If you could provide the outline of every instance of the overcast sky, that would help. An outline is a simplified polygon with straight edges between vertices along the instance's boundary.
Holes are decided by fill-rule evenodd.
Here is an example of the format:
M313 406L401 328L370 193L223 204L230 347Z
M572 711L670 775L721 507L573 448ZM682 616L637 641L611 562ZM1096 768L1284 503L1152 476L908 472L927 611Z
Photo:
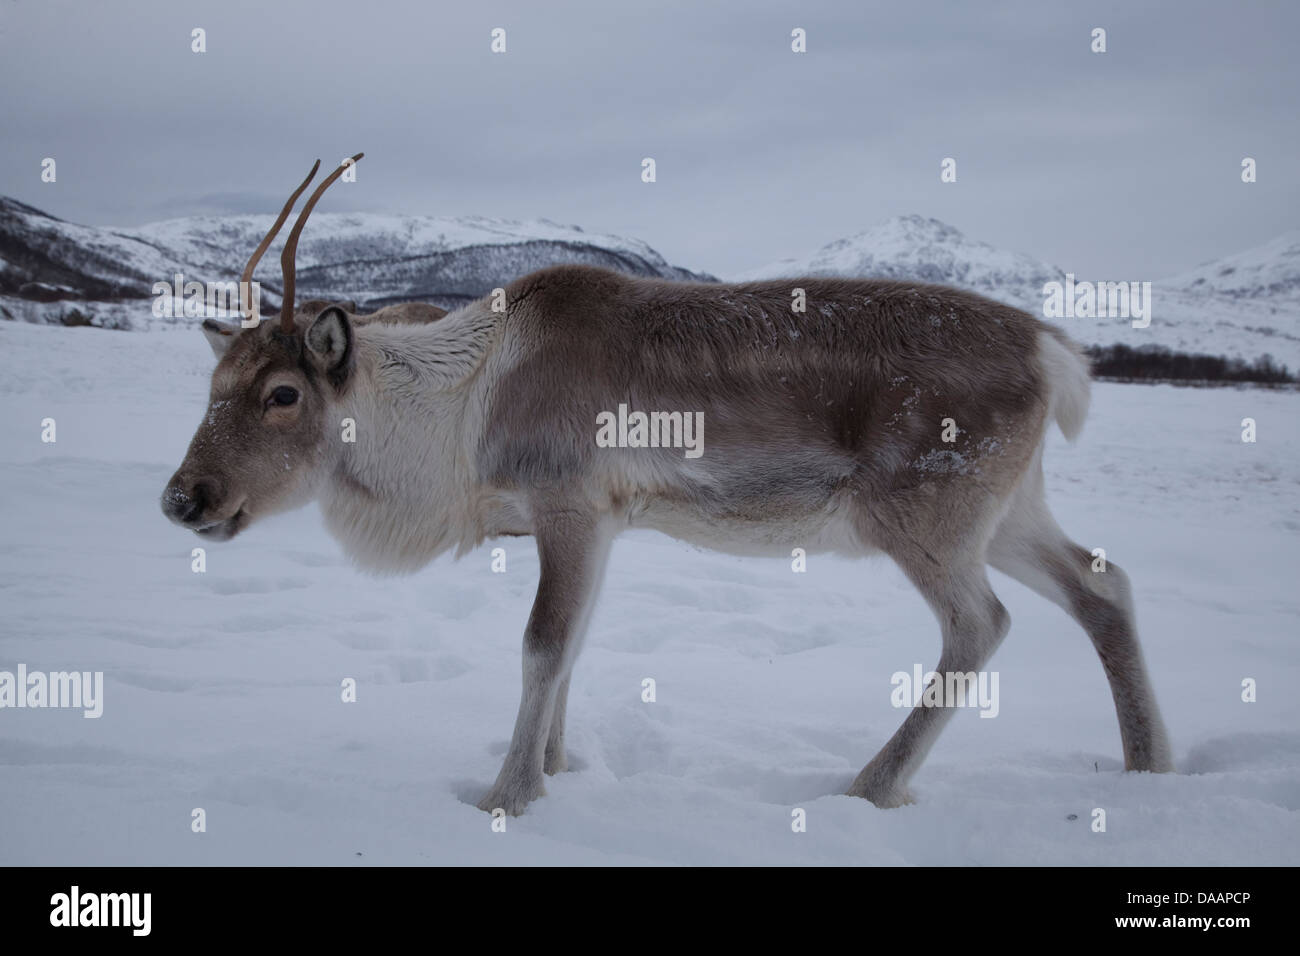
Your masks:
M0 0L0 192L77 223L127 225L202 212L275 212L318 155L328 165L364 149L356 186L333 190L320 209L539 219L644 239L675 264L723 275L803 253L904 212L937 217L974 237L1046 260L1083 277L1154 280L1296 229L1300 200L1300 2L939 3L572 0L443 3L388 0L83 2ZM1239 164L1246 155L1258 161L1258 183L1242 184ZM57 160L57 183L41 183L40 163L47 156ZM1092 28L1106 28L1108 53L1090 52ZM957 183L940 183L940 161L957 159ZM492 28L506 29L507 53L490 53ZM790 32L806 29L808 53L791 53ZM657 183L641 182L642 157L657 160ZM206 29L207 53L191 53L192 28Z

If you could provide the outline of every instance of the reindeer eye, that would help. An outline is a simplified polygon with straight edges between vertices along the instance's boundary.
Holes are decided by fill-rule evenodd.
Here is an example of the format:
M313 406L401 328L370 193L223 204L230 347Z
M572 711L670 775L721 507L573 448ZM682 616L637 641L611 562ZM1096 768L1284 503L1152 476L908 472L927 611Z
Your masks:
M298 401L299 395L297 390L288 386L279 386L272 391L267 401L268 406L274 405L279 406L288 406L293 404Z

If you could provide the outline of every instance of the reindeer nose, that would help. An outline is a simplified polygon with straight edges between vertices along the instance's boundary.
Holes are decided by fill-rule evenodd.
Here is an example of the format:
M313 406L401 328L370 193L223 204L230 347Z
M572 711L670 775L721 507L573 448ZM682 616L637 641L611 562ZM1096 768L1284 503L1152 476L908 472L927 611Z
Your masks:
M215 507L219 494L216 482L211 479L203 478L191 481L177 475L165 490L161 499L161 507L164 514L171 520L179 524L186 525L197 523L206 510Z

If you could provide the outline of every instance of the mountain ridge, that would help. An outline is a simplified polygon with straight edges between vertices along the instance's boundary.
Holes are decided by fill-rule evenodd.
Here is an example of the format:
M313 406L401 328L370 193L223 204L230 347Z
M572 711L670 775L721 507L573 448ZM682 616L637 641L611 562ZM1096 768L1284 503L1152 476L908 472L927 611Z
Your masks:
M546 264L577 263L599 265L636 275L706 281L714 277L671 265L647 243L542 220L518 221L477 216L443 217L317 212L302 237L298 253L298 289L303 298L353 299L367 310L402 301L428 301L451 309ZM65 221L8 197L0 197L0 316L39 322L59 322L71 311L82 322L116 328L141 328L153 323L139 315L140 300L152 300L155 282L171 283L178 272L186 281L225 282L237 279L248 257L275 219L259 215L181 217L128 228L91 227ZM278 299L281 289L277 261L288 232L286 228L269 247L257 274L264 294Z
M404 301L426 301L451 309L544 266L566 263L598 265L635 275L690 281L718 281L711 275L672 265L645 242L545 220L518 221L479 216L449 217L317 212L299 246L298 286L301 297L357 301L363 312ZM0 318L134 329L193 321L155 318L148 306L155 282L171 283L178 272L188 281L227 282L237 279L247 257L273 221L272 215L195 216L174 218L124 229L73 224L10 197L0 197ZM1135 329L1127 318L1053 320L1084 345L1160 345L1179 351L1218 354L1252 360L1266 353L1294 368L1300 365L1300 229L1153 283L1151 326ZM1043 316L1044 284L1065 278L1058 266L966 236L961 230L932 217L905 215L888 219L852 236L834 240L803 256L783 259L730 277L733 281L828 276L889 278L964 288ZM284 234L268 250L259 273L265 308L276 308L281 287L277 262Z

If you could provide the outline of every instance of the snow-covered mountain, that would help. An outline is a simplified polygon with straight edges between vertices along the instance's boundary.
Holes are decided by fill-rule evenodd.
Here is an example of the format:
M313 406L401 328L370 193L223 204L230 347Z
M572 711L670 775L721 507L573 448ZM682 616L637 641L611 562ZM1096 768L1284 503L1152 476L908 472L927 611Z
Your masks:
M780 260L736 276L739 280L815 276L892 278L965 288L1023 308L1041 310L1044 283L1062 278L1063 270L1036 259L969 238L955 228L936 219L911 215L895 217L852 237L831 242L807 256Z
M297 280L300 297L352 299L365 311L400 301L425 301L451 308L543 266L565 263L601 265L631 274L682 279L711 279L673 266L645 243L545 221L518 222L477 217L449 218L315 212L299 243ZM150 324L154 282L172 282L175 273L198 282L234 280L272 222L273 216L200 216L181 218L125 229L90 227L62 221L15 200L0 197L0 316L39 322L83 322L115 328L139 328ZM278 259L288 226L263 258L258 274L266 306L276 306L281 288Z
M1300 233L1289 233L1263 245L1163 281L1135 275L1095 276L1076 275L1076 281L1152 281L1151 323L1145 328L1134 328L1130 317L1051 319L1084 344L1160 345L1178 351L1223 355L1251 360L1268 353L1294 370L1300 366ZM732 277L739 280L807 276L874 277L933 283L968 289L1043 316L1045 283L1062 281L1067 270L969 238L955 228L936 219L910 215L893 218L851 238L836 240L805 256L778 261Z
M545 265L567 263L597 264L636 275L709 280L713 277L673 266L645 243L545 221L517 222L476 217L450 218L316 212L300 243L298 280L301 297L354 299L364 311L399 301L427 301L451 308ZM160 322L151 316L152 286L177 274L200 282L233 280L273 219L269 216L195 216L119 230L66 223L14 200L0 197L0 318L138 329ZM1293 369L1300 368L1300 230L1152 285L1152 319L1147 328L1133 328L1129 317L1054 319L1084 344L1162 345L1172 349L1254 359L1266 353ZM786 259L731 277L745 279L829 276L890 278L963 287L1042 316L1045 283L1062 280L1069 270L977 240L934 218L901 216L797 258ZM278 307L280 239L271 247L259 272L265 309ZM1078 276L1077 281L1143 281L1151 278L1136 275Z
M1300 230L1292 230L1262 245L1214 261L1169 279L1162 284L1168 287L1192 293L1212 292L1233 298L1255 300L1300 299Z

